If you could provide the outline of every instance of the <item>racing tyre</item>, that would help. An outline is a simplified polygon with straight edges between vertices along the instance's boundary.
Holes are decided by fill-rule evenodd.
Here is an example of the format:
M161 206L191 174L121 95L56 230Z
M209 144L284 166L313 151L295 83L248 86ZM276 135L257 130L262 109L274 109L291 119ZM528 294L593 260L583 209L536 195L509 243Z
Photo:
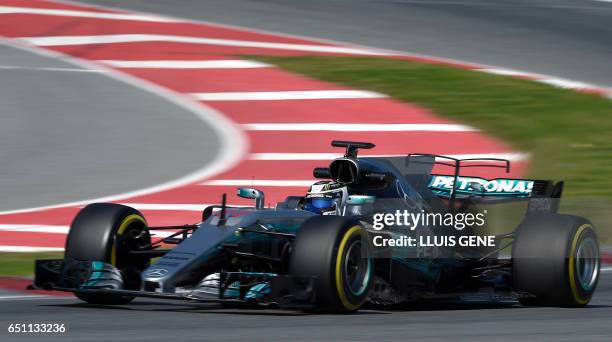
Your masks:
M315 290L316 310L324 312L346 313L355 312L366 300L373 276L373 263L371 257L371 248L367 232L356 220L335 216L317 216L306 221L300 228L292 246L290 265L290 274L300 277L315 277Z
M128 252L151 243L146 221L141 213L133 208L117 204L107 203L95 203L87 206L79 212L72 223L67 239L64 257L84 261L102 261L112 265L121 272L125 289L139 289L140 283L140 272L149 265L150 258L133 256ZM128 304L134 297L75 293L78 298L92 304Z
M599 276L600 260L599 247L596 235L590 222L584 218L576 216L559 214L534 214L526 217L517 229L512 254L513 290L522 296L518 299L523 305L544 306L576 307L585 306L590 300L595 290Z

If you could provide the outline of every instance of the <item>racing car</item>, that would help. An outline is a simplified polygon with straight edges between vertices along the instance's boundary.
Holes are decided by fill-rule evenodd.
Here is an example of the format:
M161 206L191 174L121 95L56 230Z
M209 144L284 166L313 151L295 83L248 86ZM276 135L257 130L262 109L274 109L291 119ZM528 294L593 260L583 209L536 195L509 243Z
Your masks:
M318 180L305 195L289 196L274 207L265 207L265 194L256 188L237 188L237 195L255 201L252 206L229 206L224 193L220 204L205 207L200 223L178 226L151 227L137 209L114 203L94 203L83 208L72 222L66 243L64 259L36 260L34 288L70 292L85 302L106 305L121 305L141 297L301 309L310 311L348 313L356 311L365 304L385 305L432 300L469 300L473 298L517 301L524 305L573 307L587 305L598 282L600 263L599 247L593 225L583 217L557 213L564 183L545 180L501 178L490 179L462 176L461 171L470 167L495 167L509 173L510 161L496 158L458 159L440 155L416 153L391 157L359 157L358 150L375 148L371 142L332 141L332 146L346 149L344 156L331 161L330 166L314 168L313 174ZM494 245L479 246L444 243L401 246L401 241L418 238L433 241L440 237L456 241L482 237L478 228L457 229L456 223L439 223L414 229L374 221L382 215L399 213L452 215L476 213L481 206L518 202L527 203L518 225L508 227L506 222L497 223L493 231L507 230L493 235ZM434 168L451 168L451 173L433 174ZM155 240L155 234L163 231L172 232Z

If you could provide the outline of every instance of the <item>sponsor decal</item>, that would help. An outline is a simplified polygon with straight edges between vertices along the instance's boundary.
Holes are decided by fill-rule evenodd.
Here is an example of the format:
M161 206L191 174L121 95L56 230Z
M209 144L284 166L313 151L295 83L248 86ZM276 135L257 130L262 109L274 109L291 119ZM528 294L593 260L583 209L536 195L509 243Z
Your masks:
M505 195L517 197L528 197L531 193L534 182L530 180L512 179L496 179L488 180L476 177L458 177L455 190L459 193L463 193L489 195ZM448 194L453 189L454 181L454 176L439 175L435 175L430 178L429 188L438 193L443 194ZM475 188L474 184L481 184L482 190Z

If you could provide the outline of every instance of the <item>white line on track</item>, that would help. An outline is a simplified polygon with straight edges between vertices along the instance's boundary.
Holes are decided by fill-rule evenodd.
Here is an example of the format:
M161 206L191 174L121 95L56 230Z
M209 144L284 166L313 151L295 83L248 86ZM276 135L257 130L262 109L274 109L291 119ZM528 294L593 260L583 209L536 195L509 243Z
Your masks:
M0 228L0 232L8 232L31 233L45 233L64 234L64 235L68 234L70 227L68 226L46 226L24 225L15 225L5 224ZM170 235L169 230L167 231L161 231L154 233L158 236L165 236ZM2 247L7 247L6 245Z
M271 67L271 65L264 63L254 61L242 60L144 60L140 61L120 60L99 60L98 62L114 67L121 68L149 68L172 69L231 69L254 68L258 68Z
M471 70L492 74L505 76L520 77L526 78L536 82L546 84L558 88L580 90L588 90L597 91L603 94L603 96L608 97L612 96L612 90L583 82L576 81L550 76L502 68L477 68Z
M202 101L247 101L270 100L285 100L338 99L369 98L383 98L387 95L369 91L353 90L313 90L309 91L289 91L267 92L229 92L207 93L192 93L191 95L195 98Z
M64 248L62 247L45 247L23 246L10 246L0 245L0 252L23 252L27 253L34 252L60 252L64 250Z
M589 89L593 88L593 86L583 82L573 81L559 78L555 78L545 77L547 78L538 79L537 82L544 83L555 87L569 89Z
M248 158L252 160L280 160L278 161L287 160L328 160L340 157L343 155L339 153L253 153ZM485 153L481 154L446 154L447 156L459 159L478 158L498 158L507 159L511 161L519 161L528 160L530 154L522 153ZM362 155L362 157L380 157L405 156L408 154L392 154L382 155L379 154L375 155Z
M160 16L152 15L135 14L113 13L93 12L85 11L50 9L6 6L0 6L0 15L5 14L30 14L37 15L60 16L91 18L103 19L120 20L146 21L153 22L175 22L176 20Z
M157 211L155 210L170 211L201 211L208 206L213 204L169 204L147 203L122 203L123 204L135 208L139 210L150 210Z
M7 70L21 70L44 71L53 71L74 72L97 73L102 73L106 71L104 70L88 69L66 68L43 67L30 67L18 66L0 65L0 69Z
M477 131L477 129L466 125L454 124L356 124L334 123L252 123L248 124L243 124L242 127L247 130L258 131L358 131L376 131L399 132L403 131L458 132Z
M602 272L612 272L612 267L601 267L600 270Z
M115 35L71 36L22 37L20 39L33 45L40 46L60 46L77 45L100 44L144 42L172 42L225 46L259 48L316 52L320 52L346 54L386 56L391 54L373 49L369 49L335 46L265 42L198 37L149 34L117 34Z
M47 233L51 233L68 234L69 226L63 226L41 225L32 225L10 224L0 224L0 231L26 232Z
M496 68L480 68L476 69L472 69L472 70L486 73L498 75L507 76L526 77L535 76L535 74L530 74L522 71L512 70L514 69Z
M261 180L239 179L222 179L220 180L209 180L199 184L201 185L214 186L262 186L283 187L287 187L308 186L312 185L315 180Z
M64 296L55 296L35 295L14 295L10 296L0 296L0 301L13 301L34 300L74 300L74 297Z

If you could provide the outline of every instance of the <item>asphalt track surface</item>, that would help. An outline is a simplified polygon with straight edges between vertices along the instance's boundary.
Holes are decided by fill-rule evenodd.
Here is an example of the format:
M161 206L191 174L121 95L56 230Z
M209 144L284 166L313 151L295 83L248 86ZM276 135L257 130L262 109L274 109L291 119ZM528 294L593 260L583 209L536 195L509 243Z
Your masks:
M218 144L216 133L192 113L158 96L108 77L50 57L42 56L0 44L0 210L19 209L107 196L153 186L179 178L200 168L217 154Z
M212 0L202 1L180 0L134 0L128 1L106 0L85 0L85 2L221 23L336 40L413 53L449 58L566 78L612 88L612 24L612 2L588 0L334 0L287 1L283 0Z
M469 304L463 305L429 305L411 309L378 310L370 309L361 311L353 315L319 315L287 310L259 310L221 307L205 304L187 304L177 301L136 300L131 305L111 307L95 306L81 303L74 299L36 299L3 301L0 306L0 339L4 341L40 341L43 336L30 334L11 335L6 332L10 323L49 322L65 323L70 331L64 335L43 335L45 340L110 341L128 340L133 341L170 340L193 341L213 340L322 341L331 340L364 341L414 340L481 341L517 340L536 341L573 341L610 340L612 336L609 323L612 303L612 274L605 273L595 296L587 308L525 308L517 306L502 306Z

